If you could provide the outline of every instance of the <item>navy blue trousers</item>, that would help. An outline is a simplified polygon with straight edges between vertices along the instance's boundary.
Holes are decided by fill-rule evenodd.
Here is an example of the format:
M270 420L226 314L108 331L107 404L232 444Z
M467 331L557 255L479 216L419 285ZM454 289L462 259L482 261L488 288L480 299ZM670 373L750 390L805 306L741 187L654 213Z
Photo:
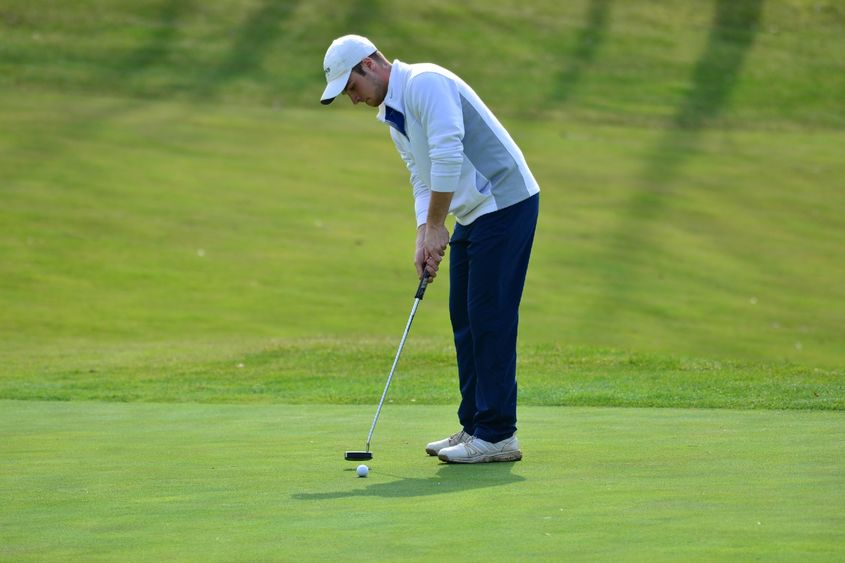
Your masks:
M458 418L466 432L488 442L497 442L511 437L516 431L517 388L516 371L516 351L518 324L518 313L535 232L539 207L539 193L522 202L483 216L466 226L456 225L450 244L450 313L456 350L461 397Z

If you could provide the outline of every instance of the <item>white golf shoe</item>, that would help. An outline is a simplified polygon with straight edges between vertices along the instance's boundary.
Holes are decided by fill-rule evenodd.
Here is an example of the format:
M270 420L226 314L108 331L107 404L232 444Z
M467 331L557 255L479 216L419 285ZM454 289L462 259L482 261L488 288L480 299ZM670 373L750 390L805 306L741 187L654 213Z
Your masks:
M462 430L447 438L427 444L426 451L430 456L437 456L440 451L445 448L454 446L463 443L472 438L473 437Z
M462 443L441 449L438 453L439 460L449 463L477 463L518 461L523 458L516 435L496 443L492 443L473 437Z

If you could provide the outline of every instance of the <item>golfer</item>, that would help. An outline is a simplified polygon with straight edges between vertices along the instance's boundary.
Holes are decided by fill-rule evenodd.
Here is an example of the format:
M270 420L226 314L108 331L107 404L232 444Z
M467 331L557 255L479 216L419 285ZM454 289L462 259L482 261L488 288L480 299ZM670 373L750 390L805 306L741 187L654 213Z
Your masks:
M516 350L519 309L539 210L539 187L515 141L469 85L453 73L435 64L407 64L398 60L389 62L366 37L347 35L334 40L325 54L324 67L327 83L320 102L327 105L343 93L355 104L361 102L378 109L377 119L388 125L394 143L409 172L414 195L417 231L414 263L420 278L426 268L433 283L447 247L451 246L449 308L455 343L461 400L457 415L462 428L450 437L427 444L426 452L448 463L471 463L521 460L522 454L515 432L517 404ZM457 218L451 241L444 220L449 212Z

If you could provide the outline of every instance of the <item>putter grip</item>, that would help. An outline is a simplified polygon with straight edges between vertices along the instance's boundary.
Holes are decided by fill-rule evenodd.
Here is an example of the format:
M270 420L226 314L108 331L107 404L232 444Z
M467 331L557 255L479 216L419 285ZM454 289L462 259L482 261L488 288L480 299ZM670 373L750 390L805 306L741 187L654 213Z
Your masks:
M425 268L424 273L417 290L415 297L415 299L423 299L428 282L429 278L429 272Z

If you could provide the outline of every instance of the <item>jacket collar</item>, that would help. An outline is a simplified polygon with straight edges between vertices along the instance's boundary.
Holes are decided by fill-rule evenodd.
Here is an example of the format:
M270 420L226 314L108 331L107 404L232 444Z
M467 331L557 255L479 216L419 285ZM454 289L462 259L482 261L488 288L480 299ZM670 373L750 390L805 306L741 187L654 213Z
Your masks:
M410 73L410 66L398 60L393 60L387 92L384 102L379 107L377 115L378 120L391 126L407 137L405 126L404 95L404 91L407 80Z

